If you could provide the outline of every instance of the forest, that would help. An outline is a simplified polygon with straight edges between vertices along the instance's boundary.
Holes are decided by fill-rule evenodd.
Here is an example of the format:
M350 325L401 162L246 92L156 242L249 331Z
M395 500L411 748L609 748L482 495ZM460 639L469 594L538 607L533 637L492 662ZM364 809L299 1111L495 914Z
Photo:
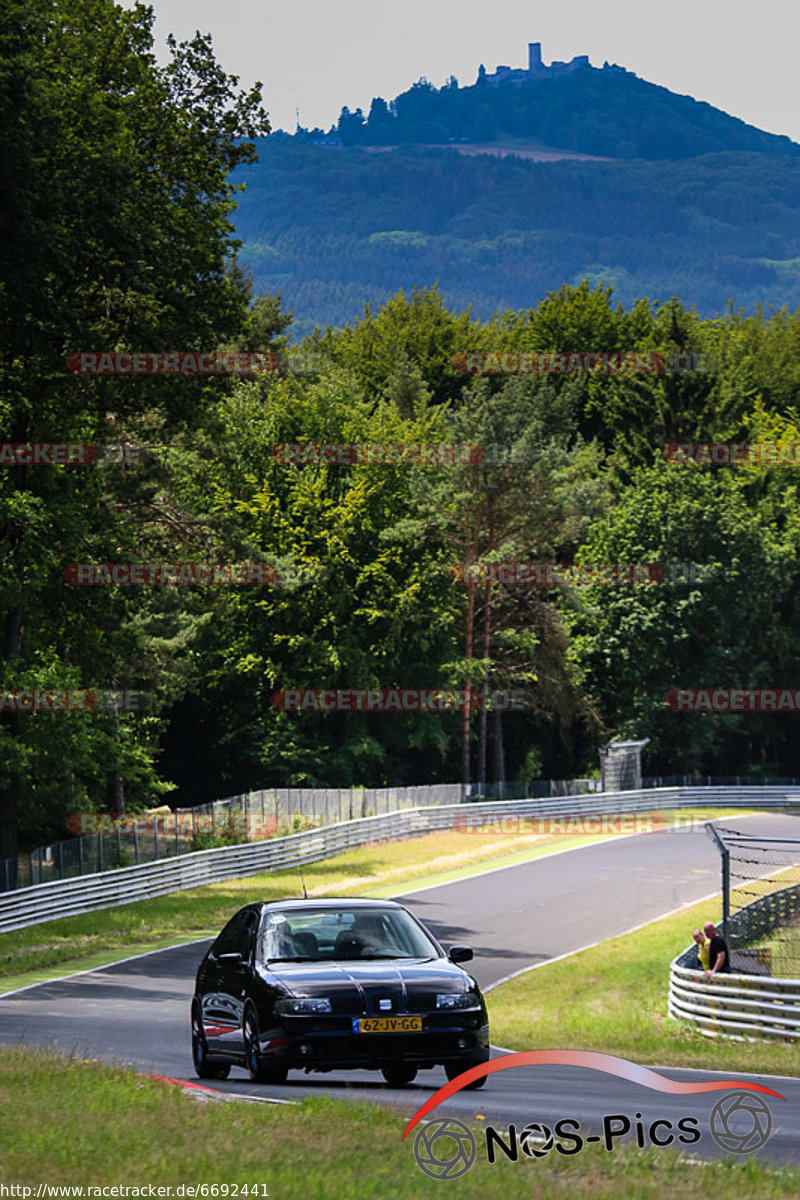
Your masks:
M702 315L690 290L625 301L609 283L583 276L546 289L535 274L516 281L518 301L481 315L409 272L408 286L365 306L348 322L299 335L285 294L260 288L234 227L235 189L270 129L257 92L239 92L203 36L172 48L172 64L161 68L144 52L152 39L150 10L59 0L60 22L46 0L11 0L2 19L9 64L0 93L4 119L23 97L25 119L1 122L11 188L4 201L0 411L3 443L91 445L99 452L79 460L4 463L0 472L2 707L0 714L0 858L65 834L68 813L135 810L165 802L189 805L253 787L572 777L596 769L598 748L612 737L648 737L647 772L800 774L797 714L679 712L664 700L672 688L794 686L800 679L800 519L793 456L719 466L671 459L664 449L675 442L799 443L800 313L788 305ZM534 701L514 711L293 711L275 704L275 693L287 689L523 689ZM467 352L680 354L703 367L677 371L467 375L459 365ZM491 571L465 584L452 574L459 563L693 564L638 585L506 585ZM250 374L80 374L66 365L74 354L100 352L275 355L282 369ZM337 230L369 227L369 205L417 210L416 224L438 221L450 181L442 166L437 191L379 194L354 207L333 187L313 217L331 231L313 247L320 261L343 251ZM276 450L287 444L499 445L508 452L459 462L291 461ZM745 235L774 255L788 235L789 186L768 172L794 165L758 159L733 163L762 205ZM20 689L83 689L147 697L147 704L76 711L19 711L7 698ZM78 564L197 564L184 584L162 575L80 575ZM725 172L700 159L684 167L723 192L733 220L744 203ZM517 167L501 163L493 202L498 212L515 202ZM603 198L580 193L577 175L573 199L603 228ZM292 188L283 180L279 197L287 240L307 237L290 226ZM464 240L487 228L478 202L462 214ZM202 564L260 565L248 574L203 575ZM637 213L646 227L652 182L641 178ZM728 233L711 228L721 257Z
M677 296L704 316L724 314L731 303L749 313L762 306L800 305L800 159L729 150L676 161L535 162L515 157L462 156L454 149L407 147L388 152L268 139L256 139L259 162L239 167L233 177L246 185L233 221L243 244L240 260L250 269L259 293L281 292L286 306L295 312L294 336L305 336L317 325L340 326L359 317L365 304L382 305L397 289L438 285L447 306L488 320L497 311L522 308L565 283L611 283L616 297L629 307L644 295L664 303Z

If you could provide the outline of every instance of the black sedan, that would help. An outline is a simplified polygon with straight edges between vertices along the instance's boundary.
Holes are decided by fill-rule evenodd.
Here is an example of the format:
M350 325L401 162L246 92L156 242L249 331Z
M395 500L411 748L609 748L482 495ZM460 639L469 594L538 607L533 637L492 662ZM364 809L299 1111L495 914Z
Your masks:
M200 963L191 1010L192 1044L195 1071L200 1078L224 1079L233 1064L246 1067L254 1081L284 1083L289 1070L324 1071L361 1068L381 1070L387 1083L401 1085L413 1081L418 1069L443 1065L449 1080L489 1058L489 1027L485 1002L476 981L457 964L472 959L470 947L450 946L449 954L408 910L393 901L307 899L247 905L230 920ZM467 1086L481 1087L484 1077Z

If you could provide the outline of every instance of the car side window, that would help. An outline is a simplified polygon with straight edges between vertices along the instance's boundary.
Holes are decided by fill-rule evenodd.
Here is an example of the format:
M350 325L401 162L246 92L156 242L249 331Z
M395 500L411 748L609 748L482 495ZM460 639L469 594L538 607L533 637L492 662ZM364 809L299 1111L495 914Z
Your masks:
M240 948L240 935L245 921L249 914L240 912L233 917L224 928L218 937L212 948L212 954L218 958L221 954L237 952Z
M232 950L241 953L245 962L250 960L253 947L254 938L258 922L257 914L251 910L244 914L244 918L236 931L236 943Z

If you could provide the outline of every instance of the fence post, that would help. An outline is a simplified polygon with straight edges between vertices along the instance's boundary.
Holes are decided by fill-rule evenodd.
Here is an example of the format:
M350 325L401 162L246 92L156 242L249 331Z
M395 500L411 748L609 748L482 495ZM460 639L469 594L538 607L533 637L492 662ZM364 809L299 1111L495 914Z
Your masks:
M730 937L729 923L730 911L730 854L728 849L718 832L711 822L707 822L704 827L707 834L715 843L720 852L722 860L722 890L723 912L723 927L726 940Z
M158 860L160 856L159 851L158 824L159 819L157 814L154 818L154 847L155 859Z
M79 856L79 872L82 876L84 866L83 843L83 835L81 835L78 840Z
M103 839L104 835L101 830L98 834L98 871L102 872L103 868Z
M139 849L138 826L138 816L134 820L134 839L135 857L137 865L139 864L140 860Z
M175 855L177 856L179 852L178 827L179 823L179 819L178 814L179 810L176 809L173 815L175 823Z
M60 879L64 880L64 872L63 849L64 844L62 840L58 843L59 849L59 869Z

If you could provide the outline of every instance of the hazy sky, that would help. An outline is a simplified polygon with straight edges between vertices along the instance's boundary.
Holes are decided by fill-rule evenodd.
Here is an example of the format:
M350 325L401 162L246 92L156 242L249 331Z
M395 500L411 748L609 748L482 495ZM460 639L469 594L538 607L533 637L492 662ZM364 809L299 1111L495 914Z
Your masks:
M274 128L294 129L297 105L303 126L328 128L337 119L342 106L367 108L374 95L390 99L424 75L438 87L453 73L462 86L473 83L481 61L490 72L499 63L517 67L527 65L527 42L541 41L544 62L588 54L593 67L612 61L655 83L708 102L763 129L800 140L797 55L800 44L800 4L794 0L540 0L334 0L153 0L157 49L162 60L164 40L170 30L181 40L199 30L212 33L216 56L228 72L239 75L243 86L261 79L266 109Z

